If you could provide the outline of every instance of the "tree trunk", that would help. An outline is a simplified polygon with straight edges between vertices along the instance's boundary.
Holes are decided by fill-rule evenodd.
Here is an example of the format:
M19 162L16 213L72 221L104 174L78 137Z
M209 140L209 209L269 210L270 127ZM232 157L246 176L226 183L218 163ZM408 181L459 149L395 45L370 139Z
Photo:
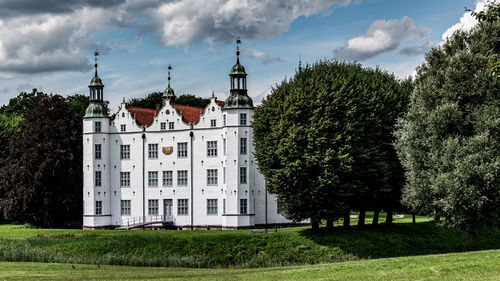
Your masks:
M361 227L365 226L366 211L365 209L361 209L359 214L358 223L358 227Z
M313 219L311 219L311 223L312 231L319 231L319 222L317 220Z
M372 223L372 225L378 225L379 221L379 215L380 211L379 209L375 209L374 212Z
M436 214L434 216L434 221L435 223L439 223L440 221L440 216Z
M327 219L326 224L326 229L329 230L333 230L334 226L334 223L333 219Z
M350 210L346 211L346 212L344 216L343 227L345 228L349 228L350 226Z
M387 209L387 211L385 223L387 225L391 225L393 220L393 213L392 209Z
M416 222L416 215L414 214L412 214L412 223L415 224Z

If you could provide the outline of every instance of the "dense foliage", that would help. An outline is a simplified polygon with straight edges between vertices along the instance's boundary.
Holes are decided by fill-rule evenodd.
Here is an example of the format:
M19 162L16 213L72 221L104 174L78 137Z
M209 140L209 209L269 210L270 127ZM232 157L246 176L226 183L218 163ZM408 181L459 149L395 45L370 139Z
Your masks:
M490 17L491 13L487 11L478 17L480 21L478 26L468 32L459 31L442 45L431 50L426 56L426 61L418 70L415 89L411 97L411 105L409 111L399 123L398 138L396 146L406 172L407 183L404 189L403 198L404 204L419 213L433 215L437 218L444 217L447 224L473 230L482 225L500 225L500 80L497 75L491 75L490 62L498 60L500 53L500 24L499 17Z
M0 211L6 219L30 222L38 225L47 226L59 225L65 221L73 219L81 220L82 191L82 127L81 116L71 111L64 98L56 95L37 95L34 100L33 108L26 114L20 124L17 132L10 138L8 156L1 160L0 171Z
M330 222L349 215L351 209L359 209L363 215L366 209L392 209L398 206L400 191L403 181L402 171L391 143L393 127L397 119L404 113L412 86L410 81L399 82L393 76L377 69L363 69L360 65L343 63L332 61L321 61L295 74L293 78L278 85L255 111L253 126L256 155L260 169L266 179L268 190L276 195L283 213L287 218L295 220L312 219L314 228L322 218Z
M128 106L155 109L157 105L161 106L164 100L163 93L159 92L150 93L150 94L143 98L136 98L130 99L127 103ZM197 97L193 95L189 94L184 94L177 97L174 102L176 104L187 105L197 107L204 108L210 103L210 99L208 98Z

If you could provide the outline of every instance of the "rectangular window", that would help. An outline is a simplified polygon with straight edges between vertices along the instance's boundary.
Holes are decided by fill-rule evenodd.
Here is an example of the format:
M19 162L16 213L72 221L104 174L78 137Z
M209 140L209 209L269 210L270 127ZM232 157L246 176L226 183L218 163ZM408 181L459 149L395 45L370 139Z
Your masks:
M223 155L226 155L226 138L224 138L223 141Z
M161 129L160 127L161 130L166 130L166 122L161 122L160 125Z
M240 138L240 154L242 155L246 155L247 153L247 138Z
M218 170L216 169L207 169L207 185L217 185L218 183Z
M182 142L177 144L177 148L178 158L187 158L187 142Z
M178 209L177 215L188 215L188 199L178 199L177 205Z
M243 126L247 125L247 114L245 113L240 113L240 125Z
M223 184L226 184L226 167L223 167Z
M148 202L148 214L151 215L158 215L158 200L156 199L149 199Z
M240 167L240 183L242 184L246 184L247 182L247 168L245 167Z
M174 122L169 122L169 130L174 130Z
M186 170L181 170L177 171L177 178L178 182L177 185L180 186L187 186L188 184L188 171Z
M226 116L224 113L223 118L223 126L226 126Z
M130 172L120 172L120 187L130 187Z
M102 215L102 201L96 201L95 204L96 202L95 207L96 207L95 214L98 215Z
M126 125L125 124L121 124L120 126L120 130L121 132L125 132L126 130Z
M223 214L226 214L226 200L224 197L223 202Z
M240 199L240 214L247 214L247 199Z
M218 213L218 200L216 199L207 199L207 215L217 215Z
M101 186L102 182L102 172L100 171L95 171L95 186Z
M101 159L101 144L95 144L95 159Z
M158 144L148 144L148 158L151 159L157 159L158 157Z
M95 121L94 124L94 129L96 133L102 132L101 131L101 122L99 121Z
M129 216L131 213L131 200L121 200L121 215L124 216Z
M148 171L148 186L151 187L157 187L158 185L158 172L156 171Z
M210 157L217 156L217 141L207 141L207 156Z
M172 186L173 184L173 172L171 171L163 171L163 186L165 187Z
M212 119L210 125L212 127L216 127L216 120L214 119Z
M130 159L130 145L120 145L120 159L124 160L126 159Z

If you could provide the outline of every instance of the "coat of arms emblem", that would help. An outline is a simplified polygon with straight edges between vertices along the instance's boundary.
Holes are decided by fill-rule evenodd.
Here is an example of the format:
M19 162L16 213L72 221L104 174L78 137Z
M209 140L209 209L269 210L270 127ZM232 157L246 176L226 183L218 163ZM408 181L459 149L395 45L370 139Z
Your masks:
M173 151L173 147L171 146L166 146L168 147L164 147L163 146L162 151L165 155L168 155L172 154Z

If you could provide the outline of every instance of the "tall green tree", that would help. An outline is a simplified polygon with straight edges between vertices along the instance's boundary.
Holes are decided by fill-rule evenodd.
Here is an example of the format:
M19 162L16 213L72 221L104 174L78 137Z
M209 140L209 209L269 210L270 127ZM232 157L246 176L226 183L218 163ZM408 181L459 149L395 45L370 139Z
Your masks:
M500 22L498 16L492 18L491 12L487 11L478 17L480 24L468 32L458 31L441 46L433 48L426 56L426 62L417 70L416 85L411 97L411 105L409 111L399 123L396 146L406 172L407 181L403 194L403 203L416 212L433 216L437 219L444 217L446 224L471 230L484 225L500 225L500 79L495 75L491 75L488 63L492 61L498 61L500 53ZM490 4L489 8L494 7L498 14L498 5Z
M69 95L65 98L69 108L72 112L79 114L82 118L85 114L85 112L89 104L89 98L87 95L77 94L72 94L74 95Z
M333 61L321 61L296 73L293 78L276 86L271 93L255 111L253 126L254 130L255 155L259 163L259 169L265 176L269 192L276 194L284 215L290 219L299 220L312 218L313 228L317 228L320 220L325 219L331 227L334 220L348 216L351 209L365 210L369 208L379 208L391 206L399 201L401 184L392 184L402 173L391 145L393 127L397 119L405 110L411 86L409 82L402 83L390 75L378 69L363 69L359 64L350 64Z
M57 95L40 95L35 98L34 107L24 117L20 124L19 131L12 136L9 143L9 154L0 164L0 210L4 217L9 220L24 221L47 227L61 225L64 221L76 219L80 220L82 213L82 128L81 116L69 109L65 99Z

